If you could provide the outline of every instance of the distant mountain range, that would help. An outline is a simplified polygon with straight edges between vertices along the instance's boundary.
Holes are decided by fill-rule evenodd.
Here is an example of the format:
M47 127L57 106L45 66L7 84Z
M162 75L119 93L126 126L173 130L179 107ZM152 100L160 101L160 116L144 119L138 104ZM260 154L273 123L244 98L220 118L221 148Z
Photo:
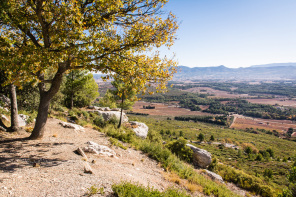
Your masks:
M278 63L274 64L259 65L243 68L229 68L224 66L212 67L196 67L192 68L184 66L179 66L178 68L179 72L175 74L173 80L181 81L188 80L296 80L296 63Z

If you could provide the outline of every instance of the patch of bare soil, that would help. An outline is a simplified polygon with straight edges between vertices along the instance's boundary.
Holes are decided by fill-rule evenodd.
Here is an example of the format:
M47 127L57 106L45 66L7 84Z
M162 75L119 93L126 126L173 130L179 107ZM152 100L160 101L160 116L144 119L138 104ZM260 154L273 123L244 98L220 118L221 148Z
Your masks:
M190 88L183 91L194 93L209 94L214 96L209 96L209 98L242 98L251 97L247 94L230 94L229 92L218 90L216 90L212 88L206 87L193 87L195 88Z
M138 113L143 113L151 115L170 116L192 115L198 115L200 116L213 115L208 113L197 111L190 111L189 109L181 108L178 105L178 103L167 104L159 103L152 103L141 101L137 101L133 107L133 112ZM150 105L155 107L155 109L144 109L143 106L147 106ZM206 109L207 107L208 106L203 106L202 109Z
M288 129L289 128L296 128L296 123L295 121L287 120L280 120L266 119L254 118L248 117L241 115L234 115L234 119L232 125L231 124L230 128L242 129L251 128L257 129L255 128L261 129L272 130L276 130L281 133L285 133Z
M276 105L276 104L281 106L290 107L296 107L296 102L295 100L291 100L287 98L275 98L271 99L247 99L248 102L252 103L263 104Z
M85 132L76 132L72 129L68 128L64 128L58 124L59 120L53 119L49 119L47 123L45 136L42 140L28 141L14 141L8 142L3 140L27 137L27 132L21 135L7 134L0 131L0 196L15 196L19 197L38 196L82 196L86 195L87 189L94 185L98 188L104 188L104 194L99 194L96 196L112 196L111 184L127 181L153 187L160 190L173 186L178 187L178 185L168 181L162 175L163 170L156 162L140 152L130 148L126 150L111 146L106 136L98 131L89 128L85 128ZM85 147L87 141L92 141L102 145L108 146L116 152L117 157L98 156L90 153L86 153L89 159L88 162L94 173L90 174L84 173L84 161L81 156L73 152L79 147Z

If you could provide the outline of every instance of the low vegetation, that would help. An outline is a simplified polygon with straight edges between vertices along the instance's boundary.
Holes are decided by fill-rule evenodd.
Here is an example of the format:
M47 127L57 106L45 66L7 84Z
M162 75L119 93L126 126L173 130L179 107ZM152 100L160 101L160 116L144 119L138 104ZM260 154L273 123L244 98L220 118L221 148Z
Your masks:
M179 191L175 189L170 188L166 190L163 192L161 192L155 189L149 187L145 187L141 185L136 185L128 182L124 182L122 183L113 185L112 188L114 192L114 195L118 197L131 197L129 196L138 197L189 197L191 196L185 193L186 192Z

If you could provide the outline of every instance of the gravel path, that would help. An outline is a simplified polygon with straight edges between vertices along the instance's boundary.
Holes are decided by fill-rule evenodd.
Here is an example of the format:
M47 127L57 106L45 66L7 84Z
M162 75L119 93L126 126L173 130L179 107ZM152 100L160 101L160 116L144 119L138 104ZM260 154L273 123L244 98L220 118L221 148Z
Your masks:
M126 150L121 149L110 145L108 138L104 134L89 128L85 128L85 132L75 132L73 129L65 128L58 124L59 120L53 119L49 119L47 123L45 136L42 140L26 141L2 142L5 139L29 136L25 133L17 136L13 134L0 133L0 196L32 197L41 196L50 196L54 197L63 196L85 196L88 188L93 185L104 190L104 195L97 194L97 196L112 196L111 184L127 181L153 187L160 190L176 185L165 180L162 174L163 170L156 162L140 152L130 148ZM117 157L98 156L86 153L89 158L88 163L92 167L94 174L89 174L84 173L84 161L80 155L75 154L75 150L79 147L85 147L87 141L92 141L102 145L108 146L116 152ZM33 167L37 163L41 166Z

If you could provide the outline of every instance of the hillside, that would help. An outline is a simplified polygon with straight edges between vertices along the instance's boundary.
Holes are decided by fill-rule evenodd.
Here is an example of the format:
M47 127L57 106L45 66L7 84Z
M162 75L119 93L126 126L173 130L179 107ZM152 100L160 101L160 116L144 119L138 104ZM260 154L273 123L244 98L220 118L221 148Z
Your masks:
M68 128L64 128L58 124L59 120L50 118L46 126L47 131L44 139L33 141L16 141L3 143L3 139L7 139L19 137L28 137L27 133L20 135L14 135L0 132L0 138L2 142L0 145L0 173L1 181L0 196L83 196L88 192L87 188L94 186L98 188L103 188L104 196L109 196L112 192L111 186L122 181L128 181L139 184L152 187L159 190L173 186L178 188L177 184L167 181L164 176L164 170L158 165L156 161L149 158L144 154L131 148L125 150L111 145L108 139L104 134L89 128L85 128L85 132L76 132L72 129ZM82 156L74 153L77 148L86 146L86 142L91 140L101 145L109 146L115 151L117 157L97 156L91 153L87 154L91 168L93 169L94 174L86 174L84 171ZM33 167L34 162L40 164L40 167Z
M251 80L296 80L296 68L295 64L273 64L275 65L255 66L243 68L228 68L224 66L212 67L197 67L191 68L184 66L178 66L179 71L174 76L174 80L178 81L191 80L246 80L244 81Z

